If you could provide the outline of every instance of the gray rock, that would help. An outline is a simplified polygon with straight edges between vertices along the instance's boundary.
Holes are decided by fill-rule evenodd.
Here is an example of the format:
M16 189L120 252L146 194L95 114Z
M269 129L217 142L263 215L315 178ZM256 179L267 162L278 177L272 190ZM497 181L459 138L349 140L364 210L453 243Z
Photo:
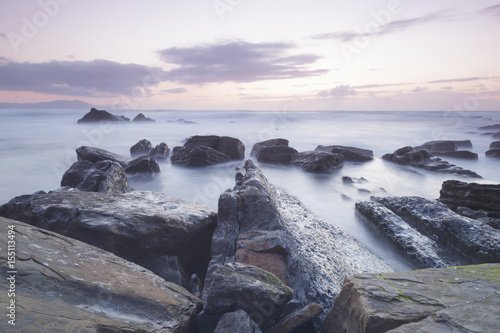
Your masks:
M129 162L125 169L126 174L145 176L146 177L153 177L157 174L160 173L160 169L158 163L151 157L146 156L142 156Z
M500 124L495 124L493 125L485 126L477 128L480 130L500 130Z
M145 267L163 278L167 281L172 282L185 288L189 288L190 284L189 283L190 281L187 274L182 266L179 261L178 257L163 255L155 258L146 262Z
M154 148L148 155L148 157L152 157L155 161L162 162L167 160L170 153L170 149L166 143L162 142Z
M131 191L125 172L121 165L116 162L107 160L94 163L85 160L75 162L64 174L61 181L61 186L68 186L82 191L86 191L110 193L125 193Z
M123 156L95 147L82 146L76 149L77 157L78 161L85 160L95 163L100 161L109 160L119 163L124 169L129 162L129 159Z
M238 311L227 313L223 315L219 321L214 333L261 333L261 331L256 323L252 321L246 312L239 309Z
M500 214L500 185L488 184L467 183L454 180L449 180L444 182L440 191L440 196L439 201L451 206L451 208L459 206L469 208L475 210L482 210L488 212L492 212Z
M460 150L459 151L441 152L434 152L433 154L437 156L449 157L456 158L467 159L476 160L478 159L478 155L479 154L468 151Z
M0 217L0 233L6 237L0 237L0 247L6 251L0 251L0 261L7 264L7 240L8 226L14 226L16 247L16 289L15 293L16 315L15 327L7 323L6 308L0 323L0 331L7 332L34 332L51 332L55 333L76 332L169 332L187 333L203 303L180 286L167 282L143 268L107 252L68 237L11 220ZM1 299L7 300L7 281L0 283L0 291L6 296Z
M416 150L424 149L428 150L432 154L436 153L455 152L459 148L465 148L470 149L473 147L470 140L440 140L434 141L427 142L421 145L413 148Z
M469 266L419 270L411 272L357 275L347 278L340 294L336 299L324 323L323 333L354 332L499 332L500 298L497 293L500 289L499 264L486 264L477 266Z
M250 156L256 156L258 151L260 147L277 146L289 146L289 140L280 138L276 138L278 139L272 139L260 142L254 144L251 151Z
M150 118L145 116L144 114L140 113L131 121L134 122L142 122L151 123L155 123L156 121Z
M278 323L266 331L266 333L286 333L293 332L297 329L305 325L310 322L320 314L324 311L323 307L315 303L309 305L288 315L280 320Z
M145 267L149 267L159 258L164 256L177 257L183 269L189 276L194 273L201 277L205 274L207 265L210 259L210 247L211 239L216 222L216 214L208 207L169 197L161 193L147 192L132 192L121 194L86 192L75 190L61 190L48 193L39 193L17 197L0 207L0 216L8 217L71 237L103 249Z
M500 141L495 141L491 143L489 147L489 149L491 149L500 148Z
M76 122L78 123L76 124L94 123L103 121L106 122L108 121L113 122L130 122L130 119L123 116L117 116L103 110L98 110L94 108L91 108L90 112L89 112Z
M231 160L243 160L245 156L245 147L243 143L238 139L230 137L224 136L220 137L211 135L213 136L195 136L188 138L184 146L185 148L204 147L208 147L213 149L230 157Z
M334 145L325 146L319 145L314 151L320 151L334 153L343 155L345 161L364 162L373 160L373 151L367 149L363 149L354 147Z
M270 163L289 164L294 156L299 152L297 150L291 147L285 146L261 146L256 153L256 157L259 162Z
M227 155L216 150L212 148L203 146L197 146L193 147L175 147L172 154L171 159L172 164L187 166L198 167L212 165L231 161L231 158Z
M300 152L292 157L290 164L295 165L300 167L306 171L310 172L327 173L342 167L344 159L342 155L338 154L323 152Z
M146 139L142 139L130 148L130 153L132 158L136 158L141 156L145 156L149 154L153 149L152 143Z
M500 158L500 149L498 148L494 148L496 149L491 149L486 152L485 155L489 157L498 158Z

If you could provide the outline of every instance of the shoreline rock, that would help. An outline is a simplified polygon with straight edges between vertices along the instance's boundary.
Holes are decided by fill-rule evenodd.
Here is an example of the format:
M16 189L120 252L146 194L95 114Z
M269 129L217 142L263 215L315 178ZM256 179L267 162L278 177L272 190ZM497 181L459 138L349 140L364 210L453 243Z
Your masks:
M78 161L86 160L94 163L107 160L113 161L118 163L124 168L126 168L130 160L124 156L107 151L103 149L98 148L94 147L82 146L76 149L77 157Z
M339 154L343 156L345 161L360 162L365 162L373 160L373 151L371 150L353 147L336 145L331 145L327 146L319 145L314 151L320 151Z
M130 122L130 119L126 117L114 115L104 110L98 110L95 108L91 108L91 110L81 118L82 119L77 120L77 124L84 124L100 122L126 122L126 123Z

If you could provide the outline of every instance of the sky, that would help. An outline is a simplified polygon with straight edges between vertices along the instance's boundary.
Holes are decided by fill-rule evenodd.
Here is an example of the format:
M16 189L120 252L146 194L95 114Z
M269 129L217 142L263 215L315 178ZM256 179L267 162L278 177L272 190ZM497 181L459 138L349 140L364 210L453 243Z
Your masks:
M298 0L146 0L142 1L120 0L0 0L0 102L31 103L58 100L80 100L95 105L118 109L149 110L155 109L204 110L409 110L500 111L500 1L478 0L388 0L382 1Z

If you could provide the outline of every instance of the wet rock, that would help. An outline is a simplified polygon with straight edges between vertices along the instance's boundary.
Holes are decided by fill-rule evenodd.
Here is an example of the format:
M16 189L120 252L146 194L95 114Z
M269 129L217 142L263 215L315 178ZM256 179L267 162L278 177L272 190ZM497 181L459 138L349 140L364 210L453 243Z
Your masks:
M86 191L110 193L125 193L131 191L125 172L121 165L116 162L107 160L94 163L85 160L75 162L64 174L61 181L61 186L68 186L82 191Z
M290 164L298 166L305 170L309 172L326 173L342 167L344 159L342 155L324 152L301 152L294 155L291 159Z
M203 303L180 286L166 281L137 265L122 259L110 253L71 238L22 223L0 217L0 233L7 236L8 226L13 226L16 233L16 268L19 273L16 277L16 294L15 298L17 307L15 331L24 332L51 332L55 333L76 332L168 332L187 333ZM14 326L7 323L7 316L0 323L0 331L11 332ZM0 248L7 249L7 237L0 237ZM7 263L7 251L0 251L0 261ZM1 283L0 290L7 296L7 283Z
M465 148L470 149L472 148L472 144L470 140L440 140L434 141L427 142L421 145L413 148L416 150L427 149L431 154L438 153L455 152L459 148Z
M173 120L168 120L165 122L169 123L173 123L186 124L197 124L196 122L187 120L182 118L176 120L175 121Z
M117 116L103 110L98 110L94 108L91 108L90 112L89 112L76 122L79 124L92 123L104 121L119 122L130 122L130 119L123 116Z
M178 147L180 148L175 147L172 154L171 159L172 164L182 165L187 166L198 167L212 165L231 161L231 158L227 155L217 151L212 148L203 146L198 146L196 147Z
M259 162L269 163L290 164L291 161L294 155L295 155L299 152L297 150L291 147L285 146L261 146L256 153L256 157Z
M489 149L494 149L496 148L500 149L500 141L495 141L491 143L489 147Z
M157 174L161 172L158 164L153 158L146 156L141 156L129 162L125 170L127 174L143 176L148 177L153 177Z
M460 150L460 151L440 152L434 152L433 154L437 156L449 157L456 158L467 159L476 160L478 159L478 155L479 154L468 151L464 151Z
M179 261L178 257L174 257L165 255L163 256L157 257L149 261L145 264L145 268L146 268L154 272L168 281L184 287L185 288L189 288L189 279L187 274L182 266Z
M75 190L61 190L48 193L39 193L17 197L0 207L0 216L12 218L77 239L105 250L145 267L149 267L159 258L164 256L177 257L180 264L188 276L194 273L203 278L210 258L210 247L211 239L216 222L216 214L208 207L169 197L161 193L145 192L131 192L123 194L86 192Z
M141 156L145 156L149 154L153 149L152 143L146 139L142 139L130 148L130 153L132 158L136 158Z
M480 130L500 130L500 124L493 124L495 125L490 125L477 128Z
M162 142L154 148L148 155L150 157L159 162L162 162L167 160L170 153L170 149L166 143Z
M282 319L275 325L266 331L266 333L285 333L292 332L302 326L312 321L316 317L323 312L323 308L320 304L313 303L309 305L288 315Z
M219 321L214 333L261 333L261 331L256 323L252 321L246 312L239 309L238 311L227 313L223 315Z
M440 191L440 196L439 201L451 206L460 206L469 208L475 210L482 210L488 212L500 212L500 185L486 184L469 183L453 180L449 180L444 182Z
M363 183L369 182L368 181L367 179L363 177L359 178L347 176L343 176L342 178L342 182L346 184Z
M498 276L500 264L486 264L486 265L428 269L410 272L374 274L366 274L349 277L345 280L341 293L335 300L334 305L328 314L323 329L323 333L350 332L496 332L500 329L498 321L500 314L500 298L498 294L500 283Z
M196 274L192 274L192 275L189 281L189 291L194 295L197 297L200 297L201 295L201 291L203 288L203 283L200 278Z
M124 169L130 161L126 157L95 147L82 146L76 149L77 157L78 161L86 160L94 163L97 162L107 160L113 161L119 163Z
M353 147L334 145L325 146L319 145L314 151L320 151L334 153L343 155L345 161L364 162L373 160L373 151L370 150Z
M217 136L193 136L188 139L184 145L184 147L189 148L200 147L198 146L208 147L213 149L230 157L231 160L243 160L245 156L245 147L243 143L238 139L230 137L224 136L221 137Z
M432 155L427 149L415 149L409 146L398 149L393 154L386 154L381 158L396 164L407 165L431 171L444 173L448 173L476 178L483 178L474 172L459 167Z
M145 116L144 114L140 113L131 121L134 122L144 122L155 123L156 121L150 118Z
M256 156L258 151L260 147L279 146L289 146L289 140L280 138L276 138L278 139L272 139L260 142L254 144L251 151L250 156Z
M222 317L224 313L236 310L242 310L248 313L251 319L262 329L270 327L276 318L280 313L283 306L293 298L293 290L288 287L273 274L255 266L247 265L239 263L229 263L219 267L211 276L209 284L205 286L204 294L205 296L205 306L202 313L199 314L198 320L201 332L212 332L215 327L210 327L213 322L213 319Z
M500 158L500 149L498 148L494 148L496 149L491 149L486 152L485 155L489 157Z

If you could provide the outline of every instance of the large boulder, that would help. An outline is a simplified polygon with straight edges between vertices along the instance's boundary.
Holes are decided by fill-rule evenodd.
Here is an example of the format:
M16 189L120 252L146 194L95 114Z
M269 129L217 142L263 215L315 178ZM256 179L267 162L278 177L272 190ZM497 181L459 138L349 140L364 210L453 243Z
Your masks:
M422 149L427 149L431 153L438 153L453 152L458 150L458 148L465 148L472 149L472 144L470 140L439 140L427 142L417 147L413 148L417 150Z
M145 116L144 114L140 113L131 121L134 122L142 122L151 123L155 123L156 121L150 118Z
M342 155L338 154L323 152L301 152L294 155L289 163L300 167L306 171L311 172L326 173L342 167L344 159Z
M166 161L170 153L170 149L166 143L162 142L161 143L157 145L154 149L153 148L147 156L151 157L157 161L160 162Z
M78 161L85 160L95 163L96 162L107 160L113 161L119 163L124 169L129 162L129 159L123 156L95 147L82 146L76 149L77 157Z
M17 197L0 207L0 215L21 221L77 239L105 250L145 267L153 267L156 260L165 256L178 258L179 263L188 276L194 273L203 278L210 258L210 247L211 239L216 222L216 214L208 207L169 197L161 193L147 192L131 192L123 194L88 192L61 189L57 191L47 193L43 192ZM169 277L154 271L164 277Z
M117 116L103 110L98 110L94 108L91 108L90 112L89 112L76 122L79 124L92 123L104 121L119 122L130 122L130 119L123 116Z
M134 144L130 149L130 153L132 158L136 158L141 156L145 156L149 154L153 149L152 143L149 140L143 139Z
M171 159L172 164L187 166L198 167L212 165L231 161L231 158L227 155L216 150L212 148L203 146L197 146L193 147L175 147L172 154Z
M500 330L500 297L498 297L500 264L485 264L487 265L441 268L398 273L366 274L349 277L345 280L342 290L328 314L323 327L323 333L352 332L389 332L393 333L414 332L496 332Z
M458 151L442 152L434 152L433 155L445 157L449 157L456 158L464 159L477 160L478 158L478 154L476 153L464 150L456 150Z
M489 149L500 149L500 141L495 141L491 143L489 147Z
M16 221L0 217L0 234L5 235L0 240L0 261L6 265L8 259L7 252L8 230L14 230L16 250L15 273L11 273L15 278L15 297L9 299L15 302L15 326L8 323L7 309L3 308L4 316L0 322L0 332L51 332L55 333L78 332L168 332L188 333L203 303L180 286L166 281L137 265L122 259L110 253L71 238ZM7 302L8 285L6 280L0 284L0 291L5 295L2 299Z
M252 321L248 314L242 310L237 310L237 311L224 314L218 323L214 333L261 333L261 331L256 323Z
M311 321L324 311L323 307L315 303L313 303L299 310L293 312L281 319L272 327L265 332L268 333L283 333L294 332L298 329L302 327L306 324Z
M490 216L500 217L500 185L488 184L467 183L455 180L448 180L444 182L440 191L440 196L439 200L449 206L455 211L458 207L466 207L476 211L481 210L487 212Z
M480 130L500 130L500 124L496 124L492 125L484 126L477 128Z
M259 162L270 163L289 164L294 156L299 152L297 150L291 147L287 146L261 146L256 153L256 157Z
M494 148L496 149L491 149L487 151L486 151L485 155L489 157L500 158L500 149L498 148Z
M125 193L131 191L125 172L121 165L116 162L107 160L94 163L85 160L75 162L64 174L61 181L61 187L68 186L83 191L101 192L110 193Z
M245 156L245 147L243 143L238 139L230 137L224 136L221 137L212 135L213 136L195 136L188 138L184 145L184 147L188 148L199 147L199 146L208 147L213 149L228 156L233 160L243 160Z
M125 169L125 173L133 175L138 175L144 177L153 177L157 174L161 172L158 163L151 157L145 156L141 156L129 162Z
M373 160L373 151L366 149L359 148L346 146L334 145L325 146L319 145L314 151L319 151L332 153L339 154L343 156L345 161L364 162Z
M272 139L260 142L254 144L251 151L250 156L256 156L258 151L260 147L275 146L289 146L289 140L280 138L276 138L278 139Z

